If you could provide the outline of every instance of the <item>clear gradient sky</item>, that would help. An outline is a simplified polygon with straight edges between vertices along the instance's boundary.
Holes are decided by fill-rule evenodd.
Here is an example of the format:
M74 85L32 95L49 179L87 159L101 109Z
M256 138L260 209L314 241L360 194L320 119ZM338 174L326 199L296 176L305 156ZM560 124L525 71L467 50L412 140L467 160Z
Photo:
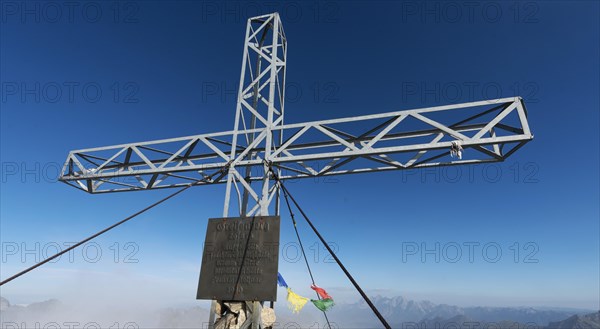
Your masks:
M6 278L67 243L77 241L169 194L170 190L100 195L90 195L56 182L57 173L69 150L232 129L246 17L279 10L289 43L286 121L290 123L520 95L525 98L535 139L502 164L425 171L391 172L300 181L287 185L352 272L371 295L401 296L448 304L508 306L529 305L599 309L599 62L599 2L405 2L232 3L180 1L84 2L74 6L62 1L26 3L2 1L0 30L1 130L1 183L0 236L2 244L1 278ZM225 186L197 187L96 240L95 244L1 287L1 295L18 304L53 298L84 301L134 301L151 305L194 305L207 218L221 216ZM299 225L317 281L341 301L352 302L360 298L305 225ZM308 295L309 277L300 258L288 215L282 215L280 272L298 293Z

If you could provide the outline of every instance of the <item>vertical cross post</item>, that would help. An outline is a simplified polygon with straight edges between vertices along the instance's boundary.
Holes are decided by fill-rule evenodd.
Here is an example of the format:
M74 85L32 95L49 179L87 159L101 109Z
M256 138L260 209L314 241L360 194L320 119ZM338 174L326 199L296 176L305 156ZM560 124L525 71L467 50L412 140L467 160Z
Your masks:
M283 125L284 113L285 81L287 42L278 12L248 19L244 42L244 47L240 80L237 98L235 120L230 153L231 162L228 171L223 217L229 217L234 211L231 206L234 200L232 193L237 196L237 211L240 217L249 217L257 215L267 216L271 213L279 214L279 189L275 181L271 183L268 164L264 161L259 165L246 167L238 171L236 165L244 161L260 159L265 160L269 159L275 146L281 145L283 139L282 130L273 131L273 127ZM246 316L253 329L261 328L261 301L249 301L242 304L246 306ZM209 328L214 328L217 302L213 300L209 322ZM253 170L259 171L263 180L253 183L249 180ZM260 184L260 189L254 188ZM270 210L272 204L274 209Z
M283 125L287 42L278 12L248 19L245 38L241 73L237 99L235 119L230 156L232 160L228 174L223 213L223 217L228 217L232 211L233 195L237 195L237 205L240 216L267 215L271 212L270 207L275 203L275 210L279 201L277 186L270 181L267 164L247 167L243 170L237 170L236 165L244 161L269 158L274 147L282 142L281 130L274 131L273 127ZM256 189L248 179L253 171L259 172L263 178L261 182L255 182L262 187Z

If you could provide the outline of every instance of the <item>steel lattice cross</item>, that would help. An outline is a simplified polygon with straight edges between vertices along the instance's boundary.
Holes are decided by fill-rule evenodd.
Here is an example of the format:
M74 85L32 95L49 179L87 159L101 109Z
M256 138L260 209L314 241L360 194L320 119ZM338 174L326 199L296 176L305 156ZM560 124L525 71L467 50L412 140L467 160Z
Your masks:
M279 188L269 177L268 164L275 166L281 180L348 174L503 161L533 138L527 120L527 112L522 98L515 97L343 118L290 124L284 124L284 111L287 41L278 13L250 18L247 23L242 68L238 92L234 128L230 131L70 151L59 179L72 186L90 193L102 193L145 190L188 186L192 183L199 185L226 183L226 190L223 217L229 216L231 203L236 205L240 216L279 214ZM464 149L464 158L453 158L450 153L453 142L459 142ZM227 175L218 175L219 179L206 179L212 174L223 169L228 170ZM233 192L237 198L237 205L232 199Z

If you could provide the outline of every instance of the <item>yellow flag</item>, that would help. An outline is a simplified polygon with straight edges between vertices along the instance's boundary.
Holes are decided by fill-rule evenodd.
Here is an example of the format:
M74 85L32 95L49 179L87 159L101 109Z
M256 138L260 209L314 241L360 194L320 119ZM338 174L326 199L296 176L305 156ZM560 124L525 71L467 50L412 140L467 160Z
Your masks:
M300 311L309 300L309 299L298 295L295 293L289 288L287 288L287 300L290 308L293 312L294 313L299 313Z

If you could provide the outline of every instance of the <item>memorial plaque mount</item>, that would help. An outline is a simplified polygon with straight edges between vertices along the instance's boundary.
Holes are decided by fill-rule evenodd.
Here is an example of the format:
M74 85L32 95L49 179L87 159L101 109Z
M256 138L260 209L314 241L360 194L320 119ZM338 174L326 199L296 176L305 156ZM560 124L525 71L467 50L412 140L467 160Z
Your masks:
M280 216L256 216L254 217L243 217L213 218L208 221L197 295L197 299L207 299L231 301L276 301L277 288L278 256L280 231Z

